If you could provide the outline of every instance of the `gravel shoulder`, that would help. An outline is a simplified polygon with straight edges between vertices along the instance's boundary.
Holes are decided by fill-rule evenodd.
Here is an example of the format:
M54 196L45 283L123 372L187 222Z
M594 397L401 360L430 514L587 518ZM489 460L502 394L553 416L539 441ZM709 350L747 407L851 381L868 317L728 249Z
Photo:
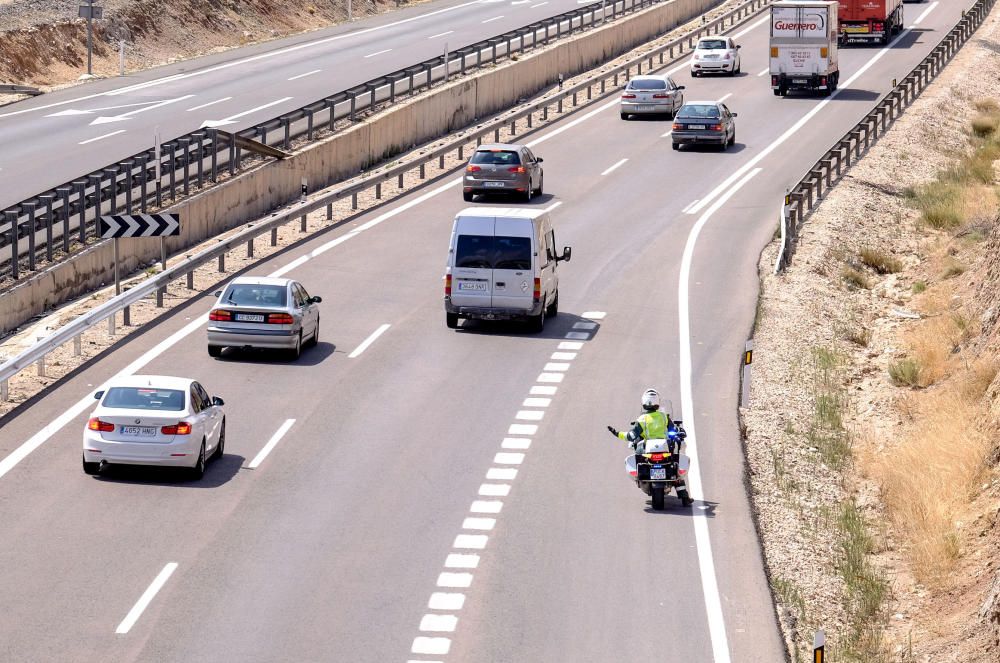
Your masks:
M947 577L922 583L908 535L887 513L883 479L873 469L923 415L911 410L935 389L900 388L890 379L889 368L904 357L920 321L936 317L972 321L952 352L968 364L1000 357L996 329L1000 275L1000 242L996 197L987 197L973 233L958 234L928 229L909 196L966 152L977 99L1000 98L1000 9L996 9L946 69L869 153L835 186L805 224L789 270L774 276L777 241L764 249L759 264L761 289L750 398L743 412L752 493L783 634L795 661L811 660L812 632L821 627L833 643L831 660L987 662L999 660L997 598L1000 537L995 527L1000 499L997 465L982 469L981 479L955 523L956 558ZM855 504L870 541L864 556L889 593L862 633L851 623L857 597L845 581L844 507ZM993 416L977 423L980 432L997 442L1000 382L995 379L984 397L993 401ZM866 248L897 262L897 273L879 274L858 258ZM860 637L869 647L860 658L854 644ZM927 485L928 491L947 491L950 487ZM859 287L849 269L864 277Z

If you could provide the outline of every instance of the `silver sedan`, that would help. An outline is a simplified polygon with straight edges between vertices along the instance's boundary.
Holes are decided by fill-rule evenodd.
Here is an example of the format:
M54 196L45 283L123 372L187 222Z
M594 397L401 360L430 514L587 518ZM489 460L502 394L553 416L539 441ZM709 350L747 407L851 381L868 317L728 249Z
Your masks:
M288 351L293 358L298 358L304 344L315 345L319 337L319 312L317 304L321 302L321 297L309 295L301 283L290 279L263 277L238 277L223 290L215 293L218 299L209 315L208 338L208 355L218 358L225 347L276 349Z
M664 75L643 75L633 77L624 87L620 102L620 115L622 120L627 120L631 114L664 114L672 118L676 112L684 103L683 91L686 86L676 84L672 79Z

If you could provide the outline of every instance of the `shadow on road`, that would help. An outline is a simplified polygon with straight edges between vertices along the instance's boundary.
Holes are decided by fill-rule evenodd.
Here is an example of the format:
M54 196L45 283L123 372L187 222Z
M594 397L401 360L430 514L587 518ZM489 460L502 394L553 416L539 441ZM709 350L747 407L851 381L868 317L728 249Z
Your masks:
M317 365L336 352L336 344L320 341L316 346L303 348L300 357L296 360L291 360L286 351L280 350L225 348L218 360L231 361L252 364L262 364L285 363L294 365L309 366Z
M180 488L217 488L228 482L237 475L246 461L244 457L234 454L225 454L220 458L209 460L202 479L193 479L186 468L121 465L110 465L93 479L101 482L164 486L174 486Z
M664 509L660 511L654 510L647 502L646 513L654 515L681 516L689 517L703 515L708 518L714 518L716 508L718 503L705 500L695 500L694 504L690 507L683 507L679 499L675 497L668 497Z
M539 333L531 331L528 323L516 321L463 320L455 332L464 334L498 336L527 337L542 340L574 340L583 341L592 340L600 330L600 325L599 321L584 318L574 314L564 312L560 312L556 318L546 318L544 330ZM570 333L580 334L579 338L567 338Z

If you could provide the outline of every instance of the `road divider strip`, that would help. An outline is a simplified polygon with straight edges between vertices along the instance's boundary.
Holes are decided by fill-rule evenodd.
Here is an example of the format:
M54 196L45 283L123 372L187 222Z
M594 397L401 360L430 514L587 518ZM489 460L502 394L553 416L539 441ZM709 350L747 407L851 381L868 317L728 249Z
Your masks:
M353 351L348 356L348 358L355 358L359 356L386 331L392 326L387 323L380 326Z
M248 465L248 469L256 469L281 440L295 422L295 419L287 419L272 436L269 440Z

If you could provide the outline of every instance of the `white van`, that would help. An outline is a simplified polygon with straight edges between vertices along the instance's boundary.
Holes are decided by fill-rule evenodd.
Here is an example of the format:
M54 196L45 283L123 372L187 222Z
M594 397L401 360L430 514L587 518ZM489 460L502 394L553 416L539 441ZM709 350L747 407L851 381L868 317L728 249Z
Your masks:
M558 313L558 262L571 260L571 247L564 247L561 255L557 255L554 232L549 214L543 209L472 207L459 212L455 219L451 235L445 281L445 298L446 320L448 328L456 328L460 318L494 320L528 320L535 331L543 330L546 315L553 316Z

